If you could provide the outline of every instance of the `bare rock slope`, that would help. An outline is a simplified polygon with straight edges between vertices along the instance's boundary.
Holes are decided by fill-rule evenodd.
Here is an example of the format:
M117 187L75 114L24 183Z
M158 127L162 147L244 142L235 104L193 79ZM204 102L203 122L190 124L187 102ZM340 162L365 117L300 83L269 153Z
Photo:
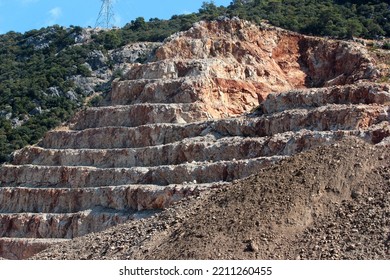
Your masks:
M101 107L87 109L77 114L67 127L48 132L39 144L16 152L12 163L0 167L0 257L16 259L29 257L55 242L60 242L103 230L126 221L147 217L157 213L183 198L211 188L221 188L226 183L258 173L260 169L302 151L355 136L373 144L384 145L389 141L390 132L389 121L390 86L371 82L382 74L375 68L375 62L361 46L351 43L308 37L264 25L259 27L244 21L235 19L199 23L188 31L174 35L157 49L154 60L144 64L131 64L124 78L114 81L112 91Z

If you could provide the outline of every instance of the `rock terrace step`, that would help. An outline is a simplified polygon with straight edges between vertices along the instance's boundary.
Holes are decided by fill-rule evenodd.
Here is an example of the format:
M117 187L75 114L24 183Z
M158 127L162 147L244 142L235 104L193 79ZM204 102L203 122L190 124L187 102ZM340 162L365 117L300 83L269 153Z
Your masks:
M148 185L101 186L93 188L39 188L17 187L8 187L0 188L0 212L3 213L70 213L79 212L99 207L117 210L117 211L144 210L161 210L189 195L193 195L201 190L220 187L227 183L194 184L192 182L187 184L179 184L166 186Z
M250 137L263 137L291 131L297 131L304 129L321 131L340 130L354 130L368 127L380 122L389 120L389 106L347 105L329 105L311 109L294 109L270 115L235 118L187 124L153 124L134 127L107 127L74 131L53 131L48 133L39 145L44 148L51 149L107 149L136 148L162 145L179 141L189 138L211 134L221 137L241 136Z
M261 112L265 114L270 114L298 108L312 108L324 106L328 104L390 104L390 85L382 84L364 83L366 84L339 86L325 88L301 90L294 90L282 93L268 95L267 99L259 106Z
M230 181L248 176L256 170L275 162L283 158L282 156L275 156L271 157L263 157L244 160L212 162L213 163L186 163L178 165L170 165L146 168L145 167L123 168L96 168L92 167L68 166L56 167L58 166L10 165L4 165L0 171L0 178L3 178L0 186L50 187L67 188L89 188L104 185L147 184L154 184L164 186L171 184L179 184L185 182L209 183L223 181Z
M0 232L0 237L17 238L41 238L46 239L50 238L69 239L85 235L91 232L99 232L115 225L139 218L146 218L156 213L156 211L145 211L141 212L129 211L125 212L115 211L110 211L103 209L95 208L93 209L76 213L65 213L61 214L45 213L26 213L0 214L0 222L3 226Z
M154 103L159 104L163 103L180 104L178 103L186 104L201 101L207 96L207 92L200 90L203 89L209 89L211 81L203 76L198 77L187 77L172 79L150 80L146 79L134 80L114 81L112 85L113 89L108 104L112 106L148 103Z
M177 165L190 162L227 161L233 159L237 160L278 155L283 156L288 156L300 152L304 149L312 148L324 144L329 141L333 141L340 140L343 135L359 134L358 130L352 131L319 131L302 130L295 132L287 132L265 137L247 137L237 136L217 138L210 135L191 138L191 142L187 139L177 142L164 145L140 148L120 149L46 149L35 146L26 148L15 153L12 162L15 165L26 165L30 164L34 165L53 166L85 166L101 168L119 168L142 167L149 167L165 165Z
M0 238L0 255L4 258L12 260L16 260L27 259L49 247L49 246L63 242L69 241L69 239L46 239L24 238Z
M200 104L194 103L187 104L140 104L125 106L115 106L105 107L89 108L80 112L73 118L73 122L70 126L70 129L77 130L81 130L89 128L93 128L113 126L135 127L148 124L159 123L186 123L206 120L209 118L206 113L202 112Z

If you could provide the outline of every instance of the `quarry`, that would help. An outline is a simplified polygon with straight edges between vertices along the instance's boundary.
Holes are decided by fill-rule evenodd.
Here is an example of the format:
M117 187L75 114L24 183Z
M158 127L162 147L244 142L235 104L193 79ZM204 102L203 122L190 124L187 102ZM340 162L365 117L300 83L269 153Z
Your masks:
M265 23L258 25L236 18L199 22L190 29L173 35L151 50L147 62L129 64L127 73L113 81L111 91L98 106L83 109L64 125L47 133L39 143L15 152L12 161L0 167L0 257L7 259L27 259L33 257L47 259L193 259L242 259L251 258L290 259L389 258L390 234L389 204L390 84L380 80L388 74L361 43L307 36L277 28ZM376 222L372 229L368 225L371 220ZM348 232L350 241L344 238ZM369 242L373 249L367 250Z

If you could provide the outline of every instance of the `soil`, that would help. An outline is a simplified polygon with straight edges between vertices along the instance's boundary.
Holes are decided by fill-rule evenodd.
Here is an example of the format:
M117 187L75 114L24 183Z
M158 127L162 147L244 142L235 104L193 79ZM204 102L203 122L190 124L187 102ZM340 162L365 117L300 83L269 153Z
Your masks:
M260 170L257 174L224 187L197 194L148 219L135 221L112 228L104 232L91 234L50 248L34 257L34 259L242 259L390 259L390 154L389 147L381 146L373 146L356 139L350 139L333 145L324 146L292 157L270 167Z

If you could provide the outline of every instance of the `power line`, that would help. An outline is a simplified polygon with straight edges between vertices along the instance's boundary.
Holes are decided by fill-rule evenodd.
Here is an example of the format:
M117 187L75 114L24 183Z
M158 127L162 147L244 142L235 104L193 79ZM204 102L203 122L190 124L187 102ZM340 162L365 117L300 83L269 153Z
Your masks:
M96 22L95 27L112 28L114 25L114 17L113 4L114 0L102 0L102 5Z

